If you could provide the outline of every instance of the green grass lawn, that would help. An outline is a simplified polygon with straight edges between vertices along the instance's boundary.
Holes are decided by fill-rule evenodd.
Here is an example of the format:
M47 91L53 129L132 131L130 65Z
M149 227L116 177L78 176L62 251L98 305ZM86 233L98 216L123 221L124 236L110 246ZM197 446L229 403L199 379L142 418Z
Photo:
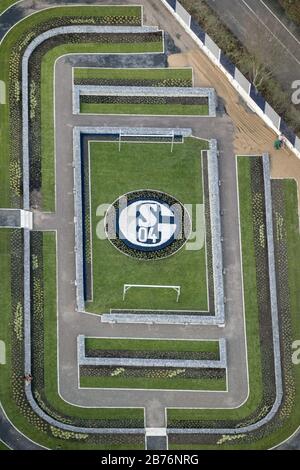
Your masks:
M147 80L151 81L153 80L162 82L166 80L185 80L190 82L190 86L192 86L193 73L191 68L178 69L174 68L136 69L116 69L94 68L74 68L74 79L88 79L122 80L140 80L142 81Z
M241 156L238 160L239 190L242 246L245 307L247 338L250 393L248 400L242 407L232 410L168 410L168 420L204 420L241 419L245 418L255 411L261 403L262 397L262 377L259 338L259 330L258 309L256 293L257 292L254 244L252 224L252 213L250 167L250 162L248 158Z
M186 379L178 377L173 378L159 379L140 377L130 378L121 376L119 377L91 377L81 376L80 381L80 386L83 388L110 388L133 389L145 389L182 390L201 390L226 391L226 379L194 379L188 378Z
M54 212L55 208L55 181L54 132L53 85L54 64L59 57L65 54L78 53L130 53L153 52L158 52L163 50L163 46L162 42L154 43L126 44L128 43L116 44L66 44L58 46L46 53L42 60L41 81L41 94L42 98L41 109L41 124L42 166L42 194L43 198L42 203L44 211Z
M166 116L170 115L177 116L183 115L190 116L208 116L209 112L208 105L199 105L167 104L118 104L120 103L112 104L86 103L81 103L80 108L80 112L83 114L104 114L115 115L119 114L130 115L159 115Z
M167 310L207 310L206 249L196 251L187 251L185 247L176 254L166 259L151 261L142 261L128 257L121 253L107 240L99 240L96 235L96 229L99 219L96 215L99 204L111 204L120 196L128 192L146 188L165 192L173 196L184 204L203 204L201 150L207 149L208 143L194 139L187 139L184 144L176 144L172 154L170 144L123 144L120 154L117 143L105 143L91 142L90 147L91 170L93 262L93 302L86 305L89 311L97 313L108 312L111 308ZM167 289L154 292L150 289L133 289L129 291L124 302L122 302L123 284L139 284L182 285L180 302L176 304L176 295Z
M43 248L44 258L44 275L45 297L45 340L44 344L45 364L45 393L49 402L54 409L69 416L96 419L110 419L135 418L143 420L143 410L137 409L93 409L76 407L69 404L62 400L58 393L57 372L56 368L57 360L57 345L56 330L57 316L56 293L56 258L55 254L56 250L55 237L55 233L44 233L43 238L44 244Z
M0 451L10 450L9 447L7 447L1 440L0 442Z
M85 338L85 348L91 350L115 350L138 351L165 351L172 352L170 351L179 352L211 352L219 356L219 342L214 340L210 341L198 340L200 341L168 340L156 340L134 339L97 338Z

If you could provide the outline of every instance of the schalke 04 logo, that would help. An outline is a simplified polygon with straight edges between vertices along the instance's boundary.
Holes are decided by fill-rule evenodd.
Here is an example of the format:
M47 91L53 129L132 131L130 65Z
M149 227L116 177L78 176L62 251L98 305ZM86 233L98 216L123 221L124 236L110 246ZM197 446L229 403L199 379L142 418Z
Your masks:
M110 208L107 212L105 221L107 237L116 248L128 255L136 257L140 259L160 259L171 255L178 251L186 242L189 237L191 229L190 216L184 207L178 200L171 196L161 192L150 190L142 190L129 193L120 197Z

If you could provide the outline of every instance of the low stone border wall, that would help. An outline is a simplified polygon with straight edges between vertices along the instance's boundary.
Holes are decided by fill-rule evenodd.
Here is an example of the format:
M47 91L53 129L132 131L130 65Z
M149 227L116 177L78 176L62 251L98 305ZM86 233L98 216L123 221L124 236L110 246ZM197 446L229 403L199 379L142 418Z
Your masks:
M210 149L208 153L208 180L209 186L210 208L211 227L212 247L213 270L214 288L215 314L219 323L225 323L225 297L224 293L223 264L222 236L221 225L220 191L219 180L219 167L217 145L216 140L210 140Z
M32 41L24 53L22 61L22 138L23 164L23 209L30 212L30 193L29 138L29 99L28 66L29 60L31 55L36 48L46 40L61 34L74 33L139 33L158 31L158 28L148 27L116 27L82 26L66 26L68 27L55 28L40 35ZM24 230L24 357L24 370L25 374L31 374L31 270L30 259L31 255L30 246L30 230L26 228ZM49 416L39 407L34 398L32 392L31 383L25 387L26 397L35 413L50 424L64 430L78 433L93 434L145 434L145 429L120 429L84 428L68 425L57 421ZM83 296L83 291L81 297L77 293L77 299L80 307ZM80 278L82 270L82 266L77 273ZM189 135L190 130L186 130L186 135ZM88 129L89 133L93 133L93 130Z
M106 96L144 96L155 97L159 96L166 97L203 97L208 98L208 102L209 112L208 116L212 117L216 117L216 112L217 102L215 90L212 88L203 88L197 87L193 88L183 87L147 87L125 86L104 86L82 85L75 85L73 88L73 114L80 114L80 96L97 96L101 95Z

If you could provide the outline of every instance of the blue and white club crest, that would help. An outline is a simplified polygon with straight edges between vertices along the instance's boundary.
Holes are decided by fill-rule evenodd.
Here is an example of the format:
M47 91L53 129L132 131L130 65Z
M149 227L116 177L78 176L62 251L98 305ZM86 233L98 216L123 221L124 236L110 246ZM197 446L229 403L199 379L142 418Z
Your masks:
M175 198L162 192L151 190L140 190L121 196L110 208L107 212L105 223L107 237L116 248L129 256L135 257L139 259L159 259L167 257L178 251L186 242L191 230L191 224L190 217L183 205Z
M170 206L157 200L145 200L130 201L126 207L119 211L118 230L119 238L123 240L130 248L145 251L154 251L165 248L173 242L179 223L175 214Z

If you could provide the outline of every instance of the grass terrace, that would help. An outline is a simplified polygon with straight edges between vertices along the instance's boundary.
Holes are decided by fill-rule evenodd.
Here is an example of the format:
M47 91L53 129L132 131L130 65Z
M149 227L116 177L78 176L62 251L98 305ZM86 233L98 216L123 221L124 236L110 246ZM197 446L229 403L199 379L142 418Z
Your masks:
M171 257L160 260L142 261L127 256L117 250L107 239L101 241L96 234L97 223L103 223L103 219L97 217L97 208L102 204L111 204L124 194L144 188L162 191L173 196L183 204L202 205L204 201L202 178L202 165L201 152L208 148L208 142L189 138L182 144L175 144L173 154L170 144L155 143L151 144L135 143L123 143L120 153L118 143L90 142L90 157L92 244L91 253L87 253L87 257L92 256L93 292L93 302L85 304L88 311L96 313L107 313L112 309L132 309L205 311L208 307L207 293L206 248L195 251L189 251L185 247ZM150 289L130 289L124 302L122 302L123 284L138 284L181 285L181 295L179 303L176 303L176 295L171 291L166 289L154 292ZM193 230L196 222L194 216Z
M79 53L97 53L101 54L116 53L130 53L159 52L163 52L163 44L161 40L160 42L138 43L129 44L125 43L119 44L81 44L65 44L56 47L46 53L42 60L41 77L41 94L42 98L41 107L41 134L42 156L42 192L43 200L42 202L44 211L55 211L55 177L54 173L55 169L54 154L54 115L53 104L54 94L53 84L54 64L59 57L66 54Z

